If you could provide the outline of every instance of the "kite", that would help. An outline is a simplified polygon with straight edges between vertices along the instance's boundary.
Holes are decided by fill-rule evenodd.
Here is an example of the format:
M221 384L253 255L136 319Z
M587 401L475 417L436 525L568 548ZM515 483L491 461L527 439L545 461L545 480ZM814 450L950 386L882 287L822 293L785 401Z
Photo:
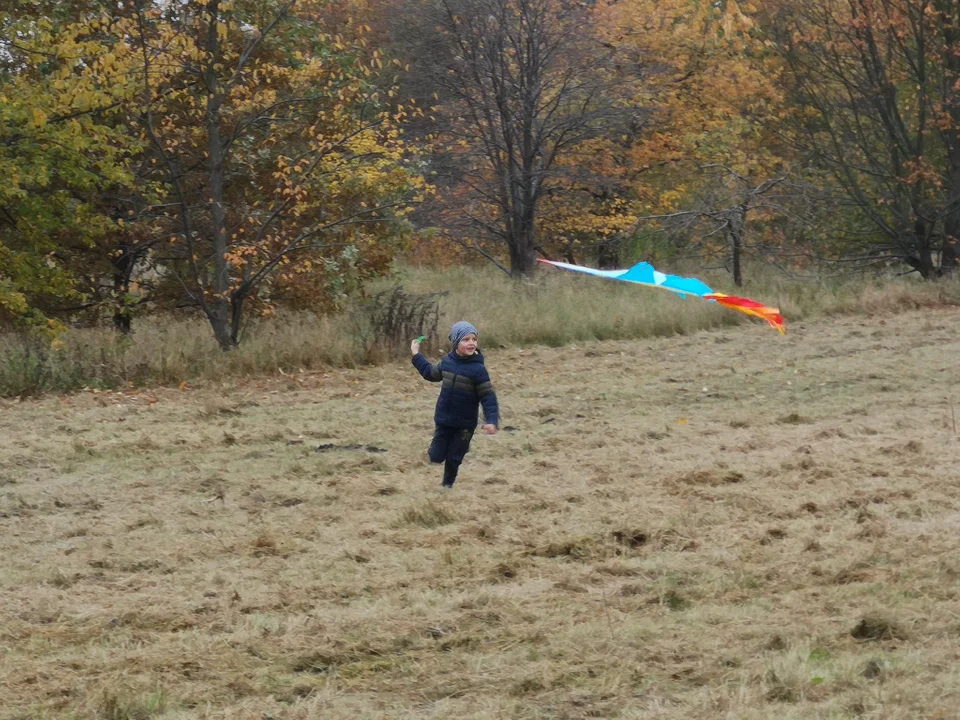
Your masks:
M738 297L715 292L709 286L697 279L665 274L656 270L649 263L641 262L628 269L616 270L600 270L572 264L542 259L537 262L563 269L615 280L625 281L668 290L684 298L690 294L764 320L782 334L785 334L784 319L778 308L769 307L748 298Z

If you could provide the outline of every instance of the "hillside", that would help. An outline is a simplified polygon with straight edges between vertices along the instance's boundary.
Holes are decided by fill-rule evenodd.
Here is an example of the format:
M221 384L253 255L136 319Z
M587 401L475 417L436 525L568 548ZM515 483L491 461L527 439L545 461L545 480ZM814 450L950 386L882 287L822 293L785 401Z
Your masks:
M436 392L407 363L195 388L50 396L0 406L0 718L68 717L133 718L951 718L960 704L960 491L954 390L960 310L794 322L785 338L758 324L644 341L492 350L486 354L507 427L497 437L477 437L453 493L439 494L440 471L425 462Z

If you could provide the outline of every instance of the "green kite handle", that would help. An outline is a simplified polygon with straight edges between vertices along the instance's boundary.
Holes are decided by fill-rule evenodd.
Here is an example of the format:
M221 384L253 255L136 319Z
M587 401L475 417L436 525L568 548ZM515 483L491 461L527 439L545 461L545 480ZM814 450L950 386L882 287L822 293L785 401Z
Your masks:
M421 343L425 340L426 336L419 336L416 341L419 343Z

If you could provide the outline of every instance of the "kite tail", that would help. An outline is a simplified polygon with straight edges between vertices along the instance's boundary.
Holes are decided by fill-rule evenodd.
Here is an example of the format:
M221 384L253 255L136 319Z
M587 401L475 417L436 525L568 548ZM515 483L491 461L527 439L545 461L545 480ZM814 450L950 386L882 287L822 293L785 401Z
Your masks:
M708 300L712 300L724 306L764 320L781 333L785 335L784 319L778 308L772 308L747 298L726 295L721 293L713 293L702 296Z

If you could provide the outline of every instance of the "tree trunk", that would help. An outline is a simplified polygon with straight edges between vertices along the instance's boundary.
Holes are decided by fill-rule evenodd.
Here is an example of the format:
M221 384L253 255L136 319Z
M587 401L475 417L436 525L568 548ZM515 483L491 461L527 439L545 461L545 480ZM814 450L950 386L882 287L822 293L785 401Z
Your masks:
M956 206L960 193L960 108L955 100L951 105L953 125L943 133L947 146L950 169L949 177L951 186L947 199L953 207L945 216L943 222L944 229L941 249L940 276L952 276L958 271L958 250L960 250L960 207Z
M933 252L929 244L919 247L918 260L916 267L923 279L928 280L935 279L938 275L937 268L933 256Z
M220 347L225 351L234 348L237 343L232 329L233 325L229 283L229 266L226 259L227 233L223 196L224 178L224 154L220 136L219 121L223 98L212 59L204 70L204 78L208 94L206 118L207 150L209 157L209 195L211 219L213 275L211 286L212 296L208 303L207 314ZM217 32L219 16L219 0L212 0L208 7L207 49L211 58L220 58L220 40Z
M237 293L231 299L231 340L234 346L240 345L240 333L242 325L242 315L245 296Z
M743 285L741 262L741 236L736 232L731 232L732 248L732 254L733 276L735 287L742 287Z
M111 263L113 267L113 287L117 302L122 303L116 307L113 318L115 328L128 335L131 330L131 317L125 310L124 296L129 293L130 281L134 264L134 256L126 242L120 244L120 254L111 258Z
M214 333L216 339L221 349L226 352L235 348L237 343L234 340L232 330L232 324L226 312L220 312L221 310L227 310L230 308L224 303L221 308L218 304L209 304L206 310L206 314Z
M953 221L945 226L948 228L944 238L941 253L940 275L944 277L950 277L956 274L960 264L958 256L958 242L960 242L960 224L955 217L951 217Z
M621 240L618 237L602 243L598 247L597 262L599 269L617 269L620 265Z
M940 0L934 4L943 14L943 21L941 28L945 47L949 50L943 59L945 87L949 89L944 101L944 108L949 115L951 123L941 131L945 141L950 170L950 185L947 199L953 206L960 198L960 101L957 84L960 80L960 58L955 51L960 36L959 19L956 3L948 0ZM958 252L960 241L960 207L954 207L944 218L944 236L942 244L940 270L941 276L952 276L958 271Z
M742 245L746 224L746 220L747 208L745 204L738 208L736 213L730 219L727 231L731 241L731 248L732 268L734 283L736 287L743 287L742 266Z
M511 276L515 278L526 277L532 277L536 264L535 208L532 202L524 202L514 224L515 231L510 244Z
M536 252L532 229L524 232L519 238L517 238L510 248L510 266L511 276L516 279L532 276L536 265Z

